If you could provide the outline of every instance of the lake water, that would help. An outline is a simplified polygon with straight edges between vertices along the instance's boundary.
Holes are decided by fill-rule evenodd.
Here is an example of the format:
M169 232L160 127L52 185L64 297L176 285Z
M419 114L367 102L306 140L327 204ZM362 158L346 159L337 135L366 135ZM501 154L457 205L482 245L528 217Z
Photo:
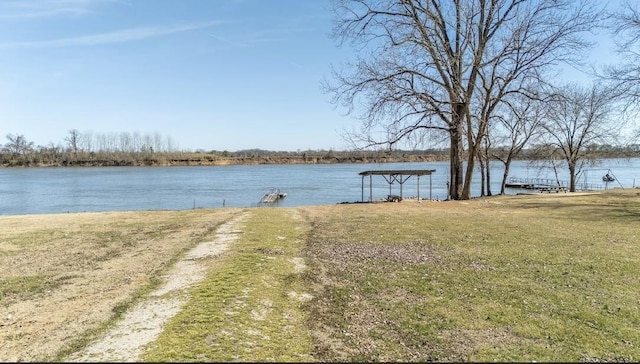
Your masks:
M435 169L429 185L429 175L420 178L420 194L421 198L446 199L449 162L429 162L425 163L297 165L220 166L174 167L112 167L0 169L0 215L137 210L182 210L196 208L231 207L254 207L265 192L272 188L279 188L289 195L279 202L278 206L318 205L360 201L362 197L362 179L357 173L368 170L387 169ZM602 176L610 169L618 180L607 187L634 187L640 185L640 158L630 159L610 159L588 169L581 180L590 183L602 183ZM510 170L510 176L525 178L555 178L551 168L538 168L525 161L515 161ZM389 193L389 184L380 176L373 176L373 200L382 199ZM498 192L503 170L501 163L492 163L492 187L494 194ZM417 196L417 179L413 177L403 185L403 197ZM471 194L477 197L480 193L480 179L477 169ZM364 198L368 200L370 179L366 176ZM392 187L392 194L400 194L400 187L396 182ZM561 169L560 180L568 180L567 172ZM522 192L514 189L506 193Z

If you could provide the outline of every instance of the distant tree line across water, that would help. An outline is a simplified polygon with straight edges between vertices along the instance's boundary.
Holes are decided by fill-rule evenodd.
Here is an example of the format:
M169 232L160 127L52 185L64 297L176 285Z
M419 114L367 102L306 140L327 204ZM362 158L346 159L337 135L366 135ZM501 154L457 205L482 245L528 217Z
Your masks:
M286 164L372 163L449 161L449 148L435 148L419 150L407 150L391 149L338 151L334 150L274 151L259 149L251 149L235 151L200 150L192 151L178 149L177 144L169 137L165 137L158 133L81 133L72 128L62 142L56 143L52 142L45 146L36 146L23 135L6 134L6 143L0 145L0 167L45 167L68 166L161 166L184 165ZM589 159L624 158L640 157L640 144L618 146L606 144L592 144L587 147L585 154ZM544 160L548 154L546 145L538 145L523 150L517 158L526 160ZM491 154L497 160L510 149L506 147L494 147Z

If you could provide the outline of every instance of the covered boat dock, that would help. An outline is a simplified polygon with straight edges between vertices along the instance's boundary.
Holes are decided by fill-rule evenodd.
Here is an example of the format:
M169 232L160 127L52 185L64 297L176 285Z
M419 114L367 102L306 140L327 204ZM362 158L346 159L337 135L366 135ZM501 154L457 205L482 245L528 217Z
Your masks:
M413 176L417 176L417 197L420 201L420 177L427 175L429 176L429 199L432 199L432 174L436 170L370 170L368 171L360 172L359 174L362 178L362 202L364 202L364 193L365 185L364 181L366 176L369 176L369 202L373 201L373 196L372 179L374 175L378 176L382 176L389 185L389 195L392 196L392 186L395 181L400 184L400 197L402 198L404 183Z

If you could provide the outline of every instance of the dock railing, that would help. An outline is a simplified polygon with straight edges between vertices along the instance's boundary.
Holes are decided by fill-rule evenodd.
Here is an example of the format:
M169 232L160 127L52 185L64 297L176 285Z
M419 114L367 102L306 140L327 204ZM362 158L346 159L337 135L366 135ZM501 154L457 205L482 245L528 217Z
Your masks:
M541 186L565 186L565 187L569 185L567 181L557 180L553 179L537 178L527 178L509 177L508 183L514 183L526 185Z
M569 181L564 180L560 180L540 178L529 178L509 177L507 183L533 186L533 189L537 189L539 187L547 187L552 186L569 187ZM576 183L576 190L583 191L594 191L605 190L605 185L598 183L585 183Z

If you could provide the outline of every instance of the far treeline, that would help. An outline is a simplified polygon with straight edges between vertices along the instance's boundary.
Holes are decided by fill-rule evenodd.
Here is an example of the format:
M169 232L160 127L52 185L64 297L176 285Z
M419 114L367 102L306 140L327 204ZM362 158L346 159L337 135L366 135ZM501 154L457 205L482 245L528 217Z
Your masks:
M235 151L201 150L196 151L179 149L170 137L165 137L158 133L144 134L123 132L117 133L81 133L75 129L71 129L63 140L57 143L51 142L45 146L37 146L25 136L10 134L6 135L6 143L0 145L0 167L61 167L68 166L81 167L104 166L153 166L208 165L305 164L351 163L419 162L424 161L448 161L447 151L443 149L430 149L417 151L387 150L338 151L330 150L282 151L271 151L259 149L252 149Z
M273 151L258 149L231 151L178 150L170 137L164 137L158 133L150 134L129 133L125 132L104 134L81 133L72 128L61 143L50 143L46 146L36 146L23 135L8 134L6 138L7 142L0 145L0 167L66 167L125 166L182 166L284 164L378 163L417 162L449 161L449 148L436 148L420 150L361 150L341 151L327 150L285 151ZM636 144L621 146L593 144L585 148L585 159L595 160L609 158L629 158L640 157L640 144ZM549 145L538 145L524 150L518 155L518 159L527 160L543 160L547 158ZM503 159L509 152L508 147L497 147L491 149L490 153L497 162Z

